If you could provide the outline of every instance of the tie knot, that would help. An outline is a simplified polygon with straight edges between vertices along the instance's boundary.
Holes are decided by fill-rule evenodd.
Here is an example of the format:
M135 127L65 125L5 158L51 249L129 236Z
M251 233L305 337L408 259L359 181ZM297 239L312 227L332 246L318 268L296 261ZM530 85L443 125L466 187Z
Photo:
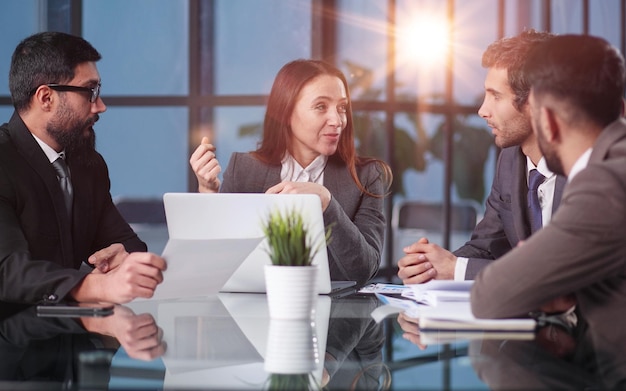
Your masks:
M545 180L545 178L538 170L534 169L532 169L529 174L529 190L534 190L536 191L541 183Z
M52 163L54 167L57 172L57 174L60 178L64 178L69 177L69 173L68 168L63 158L59 157Z

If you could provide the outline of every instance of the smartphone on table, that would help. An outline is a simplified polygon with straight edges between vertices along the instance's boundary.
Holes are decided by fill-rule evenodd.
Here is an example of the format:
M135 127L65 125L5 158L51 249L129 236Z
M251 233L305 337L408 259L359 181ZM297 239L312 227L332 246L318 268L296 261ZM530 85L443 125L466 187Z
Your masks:
M37 315L40 317L101 317L113 315L114 305L110 303L80 302L59 302L61 303L42 304L37 306Z

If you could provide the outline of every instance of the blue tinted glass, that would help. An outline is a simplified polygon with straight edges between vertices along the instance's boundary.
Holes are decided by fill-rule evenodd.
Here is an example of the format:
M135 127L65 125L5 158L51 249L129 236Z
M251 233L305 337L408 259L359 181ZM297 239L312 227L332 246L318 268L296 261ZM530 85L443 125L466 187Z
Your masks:
M603 37L608 40L611 44L618 48L621 48L620 33L620 0L605 0L601 2L594 2L590 7L590 34Z
M188 158L188 116L186 108L165 108L161 107L147 108L126 108L110 107L101 116L95 127L97 139L97 149L104 157L109 167L111 182L111 196L137 196L146 197L161 196L166 192L187 192Z
M412 100L417 95L421 101L432 103L443 103L446 89L446 71L449 59L448 45L452 45L453 52L453 77L452 86L455 103L474 104L481 98L485 73L481 66L482 51L496 38L496 26L497 8L494 3L457 1L454 4L454 23L451 37L448 19L448 3L435 0L418 1L402 0L397 2L396 16L397 23L396 56L397 83L396 100ZM493 23L483 23L490 19Z
M455 103L471 105L480 104L483 98L484 82L486 71L481 65L482 55L488 45L497 39L497 6L495 2L469 2L461 0L455 0L455 16L453 46L454 53L453 64L454 69L453 78L453 92Z
M186 95L188 91L189 63L188 24L188 0L92 0L83 2L83 26L84 36L101 53L103 58L97 65L103 81L103 96L110 95Z
M417 121L410 114L397 115L394 120L396 132L396 159L405 158L405 162L396 162L397 168L394 174L394 181L400 181L395 185L400 186L399 198L417 199L430 202L440 202L443 198L445 169L443 152L445 136L443 132L445 116L437 114L424 113L419 115ZM456 163L453 167L453 185L452 200L476 203L482 211L485 198L489 192L493 178L495 161L495 147L490 133L483 119L476 115L470 116L457 115L454 123L455 133L453 141L453 152Z
M504 36L513 36L524 30L532 28L538 30L542 30L542 0L527 0L523 1L512 1L504 2L505 21L504 32ZM492 0L495 5L496 1Z
M435 136L445 119L442 115L424 113L420 114L417 121L413 120L407 115L399 115L395 117L394 123L397 130L402 131L416 143L415 156L405 163L407 169L394 173L394 180L403 181L403 191L399 198L417 199L432 202L440 202L443 198L443 181L445 176L443 161L435 156L427 150L427 146ZM404 147L408 142L402 143L402 137L396 137L396 148Z
M349 82L353 99L384 100L385 83L387 72L386 58L387 54L386 22L387 18L386 3L378 0L338 0L337 5L339 14L337 28L337 64L345 74Z
M222 168L222 172L226 169L232 152L248 152L256 149L257 143L261 140L263 119L265 111L265 107L220 107L215 109L214 126L216 154Z
M446 43L449 39L449 29L447 19L447 3L434 0L425 0L416 2L409 0L402 0L397 3L396 16L398 31L396 42L396 78L397 82L396 93L396 99L414 101L416 96L422 101L434 103L441 103L444 96L446 75L447 57Z
M8 122L13 112L14 111L12 106L0 106L0 124L3 124Z
M43 2L36 0L3 0L0 11L0 26L2 26L2 39L0 39L0 95L9 95L8 78L11 57L14 50L18 43L28 36L39 31L39 15Z
M551 5L552 18L551 19L551 28L554 33L561 34L569 33L578 34L583 33L582 4L582 0L552 0Z
M216 0L215 23L215 89L217 94L268 94L275 75L282 66L289 61L300 58L311 58L311 0L290 1L278 0L251 1L245 0Z

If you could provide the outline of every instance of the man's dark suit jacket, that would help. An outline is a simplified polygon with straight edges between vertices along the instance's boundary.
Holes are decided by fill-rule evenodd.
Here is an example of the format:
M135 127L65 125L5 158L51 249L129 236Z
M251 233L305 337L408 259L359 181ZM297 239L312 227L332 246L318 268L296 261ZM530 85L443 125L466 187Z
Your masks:
M63 196L54 168L18 114L14 113L10 121L0 127L0 301L35 303L45 299L55 301L62 299L83 279L87 272L78 270L83 261L96 251L115 243L122 243L128 251L146 251L146 246L137 236L115 208L109 192L110 184L107 167L101 155L94 151L89 157L90 165L67 156L74 193L73 221L69 221L64 207Z
M469 259L466 271L465 280L472 280L482 268L507 253L521 241L527 239L531 233L528 214L527 199L528 186L527 181L527 159L519 146L514 146L502 150L499 156L492 188L487 200L484 218L479 222L474 230L470 241L453 253L459 257L465 257ZM557 176L552 208L553 214L559 205L566 179L562 176Z

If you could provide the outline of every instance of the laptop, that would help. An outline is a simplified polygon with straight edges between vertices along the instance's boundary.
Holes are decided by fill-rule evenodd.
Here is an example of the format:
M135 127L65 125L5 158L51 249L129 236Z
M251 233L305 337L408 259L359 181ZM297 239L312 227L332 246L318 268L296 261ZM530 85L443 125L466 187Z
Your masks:
M193 221L194 217L189 215L194 211L182 208L175 202L173 206L169 205L170 213L167 217L167 225L169 238L162 253L162 257L167 261L167 268L164 272L164 281L159 284L150 300L181 298L212 295L217 294L224 285L248 256L263 240L263 236L216 238L209 235L203 235L201 231L197 230L195 223L185 223L185 221ZM137 297L138 301L145 300Z
M264 265L272 263L266 250L267 244L263 232L263 224L271 212L277 210L284 211L294 209L301 211L313 238L322 238L325 231L320 199L317 195L303 194L217 193L213 194L201 193L165 193L164 204L170 240L185 238L185 240L224 242L227 247L237 246L241 251L248 251L243 260L236 257L231 261L222 259L226 263L232 262L236 268L233 273L224 283L218 291L226 292L265 293ZM320 294L333 294L340 291L344 291L355 285L355 281L335 281L331 283L326 245L321 239L321 245L312 262L318 266L317 291ZM206 259L210 259L212 253L207 251L201 254ZM171 261L166 258L169 270ZM194 248L194 252L203 251Z

